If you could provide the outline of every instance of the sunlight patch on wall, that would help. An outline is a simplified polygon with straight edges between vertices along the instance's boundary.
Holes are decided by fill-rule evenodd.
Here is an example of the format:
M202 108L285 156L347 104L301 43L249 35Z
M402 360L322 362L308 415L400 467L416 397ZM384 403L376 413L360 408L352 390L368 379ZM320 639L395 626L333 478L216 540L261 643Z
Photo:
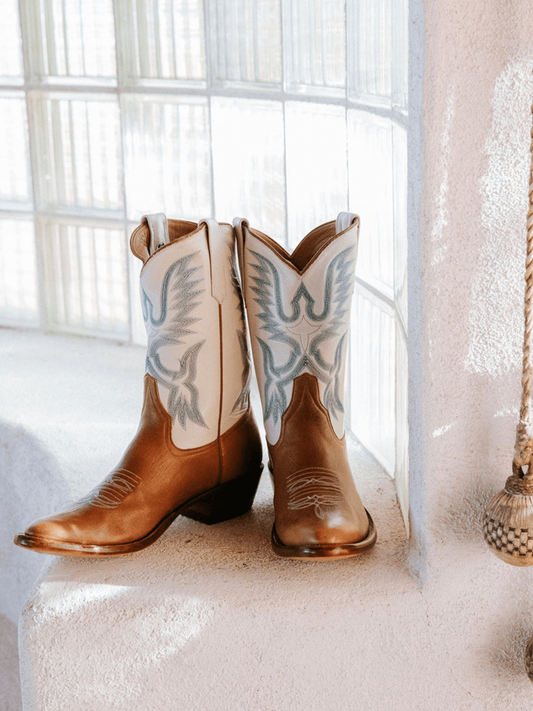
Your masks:
M480 182L480 193L482 201L481 218L485 241L478 260L472 290L472 305L469 316L469 343L465 366L468 372L499 376L519 367L522 347L524 274L526 239L526 219L528 200L528 176L530 161L529 143L530 139L531 101L533 90L532 63L514 62L497 79L494 90L492 126L485 145L488 161L487 169Z
M454 87L452 86L449 93L444 120L444 127L441 138L440 153L441 159L440 163L441 182L436 199L436 213L434 222L431 233L431 238L432 242L439 242L444 237L444 230L448 224L448 210L449 176L450 142L451 128L455 112L456 96ZM433 253L431 265L434 266L442 261L445 257L448 247L447 245L440 245Z
M519 407L512 407L510 408L503 408L495 413L494 412L493 418L499 418L512 417L513 419L517 419L519 414Z
M435 438L439 437L443 435L455 426L456 423L453 423L439 427L432 432L432 437Z

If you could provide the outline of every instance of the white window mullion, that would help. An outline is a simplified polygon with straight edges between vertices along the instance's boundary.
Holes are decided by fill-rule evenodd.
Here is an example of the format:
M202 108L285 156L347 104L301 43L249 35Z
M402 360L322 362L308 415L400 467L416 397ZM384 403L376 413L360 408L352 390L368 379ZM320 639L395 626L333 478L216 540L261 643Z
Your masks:
M27 92L25 89L24 103L27 126L27 150L26 160L29 170L32 197L30 218L32 226L33 240L32 248L28 252L25 262L25 266L32 263L35 265L24 281L25 291L29 290L36 294L37 300L35 311L36 317L34 323L44 330L49 329L49 314L44 264L45 256L41 236L41 226L36 214L40 191L39 173L37 167L37 143L38 127L34 124L36 117ZM35 26L30 27L21 12L22 2L17 4L18 18L16 32L20 42L23 77L25 85L33 75L30 60L30 48L40 45L40 41L35 30Z
M118 37L119 29L124 20L115 1L113 7L115 29L116 33L115 50L115 61L117 69L119 127L119 137L122 160L122 167L120 185L120 189L123 205L122 228L122 238L124 251L127 256L125 275L125 284L127 296L127 306L128 340L134 343L144 342L145 335L144 328L140 335L136 327L137 315L136 305L139 301L138 290L134 289L134 282L130 265L131 257L129 242L130 233L128 220L129 202L129 196L126 190L126 168L125 159L126 153L123 103L121 99L121 95L124 89L125 78L124 73L124 65L121 59L121 53L126 49ZM130 54L130 61L133 59Z
M147 16L147 0L134 0L136 25L137 30L136 39L138 45L139 69L139 75L143 77L152 77L150 62L149 41L150 41L149 22Z
M43 68L45 75L56 75L60 74L59 67L60 62L58 56L60 53L58 50L58 44L60 47L60 41L55 32L56 24L54 20L54 0L47 2L43 0L41 4L42 12L42 21L45 39L46 54L44 57Z
M86 49L85 34L83 31L83 6L84 0L78 0L78 12L76 25L77 33L76 40L80 49L79 68L79 73L83 75L87 75L87 69L85 57L86 57ZM95 0L92 3L94 13L95 5Z

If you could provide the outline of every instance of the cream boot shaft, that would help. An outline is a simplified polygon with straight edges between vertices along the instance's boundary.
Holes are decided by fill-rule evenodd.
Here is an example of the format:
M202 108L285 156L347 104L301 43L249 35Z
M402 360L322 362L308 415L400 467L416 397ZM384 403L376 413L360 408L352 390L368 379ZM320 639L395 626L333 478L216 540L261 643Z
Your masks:
M231 225L220 224L211 219L195 223L171 221L175 237L171 242L164 214L147 217L151 235L142 225L131 236L132 252L145 261L140 278L141 299L148 340L146 372L156 380L159 398L172 419L172 441L178 448L189 449L213 442L239 420L249 407L250 366L242 300L235 268L234 234ZM151 241L151 259L147 251L149 237Z

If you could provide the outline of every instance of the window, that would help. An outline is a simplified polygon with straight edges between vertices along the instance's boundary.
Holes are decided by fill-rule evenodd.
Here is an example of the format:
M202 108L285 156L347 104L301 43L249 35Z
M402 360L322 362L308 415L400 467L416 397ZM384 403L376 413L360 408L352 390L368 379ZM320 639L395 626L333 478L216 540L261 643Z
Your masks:
M16 0L4 0L0 39L0 118L9 138L0 147L0 319L2 324L31 326L143 343L145 338L137 292L138 265L128 250L128 235L143 213L164 211L171 216L193 220L212 215L227 222L239 214L292 249L310 229L348 209L361 215L361 234L350 356L348 426L395 479L407 523L407 351L406 260L407 0L183 0L27 0L19 5Z

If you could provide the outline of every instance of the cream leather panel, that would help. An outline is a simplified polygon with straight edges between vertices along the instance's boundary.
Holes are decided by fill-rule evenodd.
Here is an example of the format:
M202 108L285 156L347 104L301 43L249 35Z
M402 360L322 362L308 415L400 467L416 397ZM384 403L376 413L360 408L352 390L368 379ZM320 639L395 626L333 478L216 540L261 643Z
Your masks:
M233 227L208 219L200 222L198 229L186 236L160 247L147 261L141 272L141 298L148 339L146 369L157 381L161 401L173 419L172 439L177 448L186 449L202 446L213 441L239 420L248 408L250 370L241 296L235 268L235 244ZM151 237L154 243L163 235L166 222L164 214L146 217L152 232Z
M161 248L147 262L141 271L141 297L148 338L146 369L157 381L160 399L173 420L172 441L180 448L191 448L204 445L217 438L220 395L220 349L218 304L210 294L210 263L205 226L185 238Z
M358 222L353 222L354 216L342 216L341 222L352 226L333 240L302 274L255 234L244 221L235 228L243 237L240 249L242 256L245 286L244 291L255 367L259 383L268 442L275 445L279 437L282 415L290 403L294 378L305 372L315 375L318 381L321 401L328 410L333 429L339 438L344 434L344 383L350 307L358 242Z

